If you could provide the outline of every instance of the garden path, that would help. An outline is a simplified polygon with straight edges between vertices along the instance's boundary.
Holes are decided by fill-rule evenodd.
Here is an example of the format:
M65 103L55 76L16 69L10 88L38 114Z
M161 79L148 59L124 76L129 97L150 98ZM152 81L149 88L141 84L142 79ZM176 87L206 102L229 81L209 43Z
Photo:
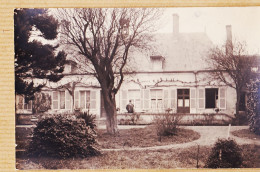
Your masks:
M226 139L228 136L228 126L184 126L183 128L191 129L197 132L201 135L199 139L191 142L178 144L174 144L161 146L145 147L128 147L117 149L102 149L102 151L112 151L133 150L149 150L170 149L179 149L186 148L199 145L202 146L212 146L219 139ZM246 129L249 127L247 126L231 126L230 131L230 133L229 137L235 140L238 144L242 145L245 144L249 144L260 145L260 141L255 139L252 139L240 138L232 135L231 132L237 130ZM119 126L119 129L140 128L144 127L146 126ZM99 127L103 129L103 126Z

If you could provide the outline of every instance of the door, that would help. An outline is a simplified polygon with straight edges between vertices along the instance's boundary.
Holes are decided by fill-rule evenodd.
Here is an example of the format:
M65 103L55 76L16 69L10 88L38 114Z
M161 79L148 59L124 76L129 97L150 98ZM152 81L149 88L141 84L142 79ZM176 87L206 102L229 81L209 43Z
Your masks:
M190 90L188 89L177 89L177 99L178 97L177 104L177 113L190 113Z

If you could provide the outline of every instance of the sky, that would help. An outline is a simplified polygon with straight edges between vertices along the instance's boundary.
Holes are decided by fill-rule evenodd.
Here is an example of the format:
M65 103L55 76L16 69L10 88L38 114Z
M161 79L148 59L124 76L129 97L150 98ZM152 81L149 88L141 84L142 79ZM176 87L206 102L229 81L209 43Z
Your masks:
M170 33L173 29L173 25L172 21L173 19L172 15L175 13L179 15L179 31L184 33L189 32L205 32L214 44L219 45L223 45L226 39L226 25L232 25L232 32L233 40L242 41L246 42L249 53L256 54L260 54L260 7L196 7L190 7L188 8L165 8L164 13L161 24L160 23L161 28L157 32L164 33Z
M159 22L160 28L157 32L162 33L171 33L173 29L173 19L172 14L179 14L179 31L184 33L197 32L205 32L213 43L217 45L224 45L226 38L226 25L232 25L232 33L233 39L242 42L246 42L249 54L260 54L260 7L187 7L185 8L163 8L163 16Z

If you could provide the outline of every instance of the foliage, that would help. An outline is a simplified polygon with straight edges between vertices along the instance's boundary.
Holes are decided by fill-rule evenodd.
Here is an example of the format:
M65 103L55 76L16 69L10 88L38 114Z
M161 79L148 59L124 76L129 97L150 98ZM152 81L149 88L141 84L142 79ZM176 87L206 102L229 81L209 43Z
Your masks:
M89 111L85 111L87 112L80 112L80 113L77 117L77 118L82 119L84 119L87 126L88 126L93 130L94 130L96 126L95 121L96 116L89 113Z
M29 155L38 157L42 157L46 156L51 157L65 158L70 157L84 157L98 155L99 153L98 149L95 147L96 141L95 139L96 137L93 131L90 127L86 125L85 120L81 119L77 119L75 116L63 115L58 115L46 118L40 121L37 125L33 132L33 136L28 151Z
M212 149L205 166L207 168L237 168L241 167L243 160L242 154L242 150L239 146L235 141L230 139L228 140L223 139L219 139L215 144L213 148Z
M239 114L239 109L240 97L243 90L249 82L252 77L252 73L251 68L254 64L257 56L252 56L248 55L246 44L242 42L232 42L232 40L228 40L226 44L222 47L216 47L211 49L208 56L207 60L209 64L209 68L214 72L211 72L212 80L217 80L236 90L236 94L237 98L236 101L236 112L235 116Z
M154 121L156 128L157 134L161 139L161 136L166 136L177 135L179 124L181 120L182 117L179 115L175 115L167 113L166 114L160 115L155 115L154 117Z
M33 99L34 93L40 91L44 84L44 83L39 84L35 84L33 81L34 78L42 79L46 79L50 81L57 82L64 76L60 75L64 70L65 58L65 52L54 52L59 46L53 46L49 44L42 44L39 38L47 40L52 40L56 38L57 34L58 22L52 16L48 15L46 9L15 9L14 14L14 30L15 52L15 93L21 95L25 95L26 99ZM32 39L33 37L38 38L33 40Z
M36 93L34 94L33 107L33 113L45 112L49 110L50 108L51 110L51 96L48 94L46 94L42 92L40 93Z
M249 90L247 102L247 112L250 129L250 131L254 132L255 134L260 135L260 82L255 80L256 81L252 81L248 86Z
M127 125L131 124L134 125L138 124L139 121L140 123L140 115L142 114L138 113L133 112L135 113L130 113L124 114L124 118L120 119L119 122L120 125Z

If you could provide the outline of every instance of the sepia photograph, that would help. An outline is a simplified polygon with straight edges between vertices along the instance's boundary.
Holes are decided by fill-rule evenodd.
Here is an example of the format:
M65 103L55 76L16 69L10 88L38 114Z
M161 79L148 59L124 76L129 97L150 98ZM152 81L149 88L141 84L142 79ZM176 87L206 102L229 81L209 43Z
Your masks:
M244 168L260 168L260 19L260 7L187 7L166 8L14 8L14 52L15 88L15 152L16 169L21 170L66 169L221 169Z

